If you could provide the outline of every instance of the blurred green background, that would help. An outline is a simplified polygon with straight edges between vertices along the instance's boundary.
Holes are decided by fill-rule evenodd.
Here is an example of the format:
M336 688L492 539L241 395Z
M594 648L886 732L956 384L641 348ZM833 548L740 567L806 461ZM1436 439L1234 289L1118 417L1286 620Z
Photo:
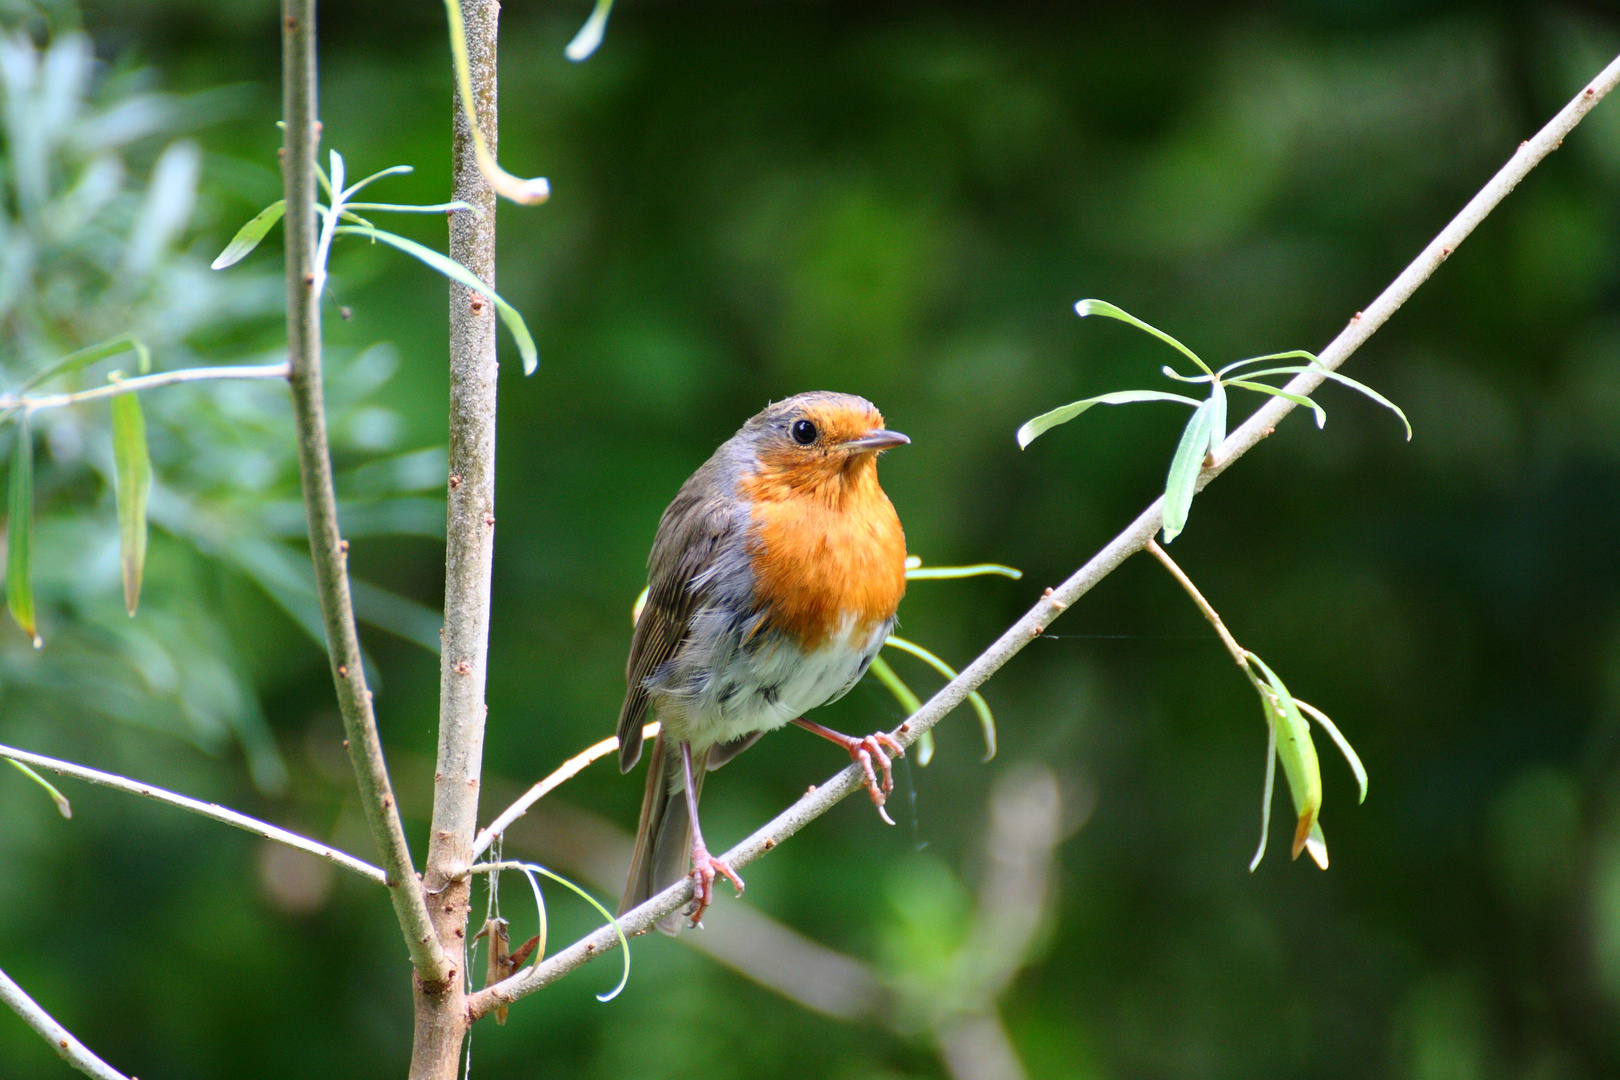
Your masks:
M882 465L912 551L933 563L996 560L1026 577L912 584L902 632L960 665L1131 519L1159 490L1183 414L1165 405L1098 410L1018 451L1017 424L1069 399L1160 381L1169 351L1124 326L1074 317L1081 296L1112 300L1217 360L1324 344L1620 45L1620 10L1610 5L1312 0L1264 4L622 2L597 57L577 66L562 57L586 4L507 4L502 37L501 161L515 173L550 177L555 197L537 210L502 206L499 288L530 320L542 366L527 380L504 338L486 808L613 730L634 598L659 513L684 477L766 400L818 387L864 394L915 441ZM1620 277L1620 102L1597 110L1346 368L1404 406L1417 432L1344 389L1325 388L1326 430L1297 415L1200 498L1173 552L1236 632L1354 741L1372 776L1367 803L1323 740L1330 871L1288 861L1282 835L1252 875L1265 741L1251 692L1197 612L1155 563L1132 559L984 688L1000 722L1000 757L986 765L970 711L946 721L932 765L898 770L894 830L854 798L752 869L745 904L912 984L970 931L992 784L1032 761L1055 773L1064 808L1050 907L999 1010L1029 1077L1601 1078L1620 1068ZM69 823L10 769L0 772L0 965L109 1062L140 1077L402 1076L410 1045L409 973L396 925L377 891L185 814L63 781L77 812ZM82 651L53 683L8 622L0 739L218 800L370 856L344 764L326 665L257 558L298 556L296 519L256 534L249 556L173 526L156 530L148 589L174 670L206 653L219 700L113 710L95 678L116 635L85 612L118 607L112 501L56 435L39 452L62 482L41 488L41 542L95 600L45 588L43 632ZM811 1013L677 943L642 938L628 990L604 1006L616 959L583 970L473 1033L473 1076L899 1078L947 1075L929 1033ZM276 191L279 42L274 5L259 0L86 0L101 92L185 95L171 125L200 146L196 209L174 242L174 266L198 268ZM426 463L427 480L383 487L416 517L354 537L354 573L422 606L440 606L443 552L432 528L445 409L444 281L391 253L346 240L336 252L328 330L336 373L356 372L338 452L363 500L367 462ZM373 196L426 203L448 198L449 62L438 0L354 1L321 13L323 131L357 174L412 163ZM157 449L160 480L242 522L293 498L284 425L233 427L232 416L286 416L277 388L176 399ZM415 840L422 839L436 715L437 658L404 635L367 628L381 722ZM724 848L841 764L839 753L790 730L767 739L706 786L705 831ZM261 287L250 299L201 283L170 303L212 320L172 330L159 367L274 352L279 233L231 274ZM642 783L602 763L557 798L630 830ZM31 1031L0 1015L0 1078L69 1075ZM847 731L895 723L894 700L869 680L822 717ZM172 134L129 142L127 185L144 184ZM553 941L568 941L592 916L558 895ZM515 935L532 933L525 887L506 881ZM428 217L398 229L442 249L444 223ZM892 662L922 692L938 680L903 656ZM76 330L53 323L42 340L73 346Z

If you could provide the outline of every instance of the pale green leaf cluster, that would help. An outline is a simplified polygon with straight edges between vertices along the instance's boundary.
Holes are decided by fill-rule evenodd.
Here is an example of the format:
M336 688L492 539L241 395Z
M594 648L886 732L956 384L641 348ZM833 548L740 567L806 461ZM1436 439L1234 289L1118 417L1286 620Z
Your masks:
M1209 396L1203 400L1170 392L1147 390L1117 391L1077 401L1042 414L1021 425L1015 437L1022 448L1047 431L1077 417L1095 405L1166 401L1191 406L1194 410L1180 438L1166 478L1163 507L1163 542L1168 544L1184 530L1202 470L1218 451L1227 434L1227 386L1284 399L1313 411L1319 428L1326 423L1326 412L1315 400L1257 380L1267 377L1313 373L1357 391L1394 412L1402 422L1409 440L1413 431L1403 411L1386 398L1362 383L1325 368L1314 354L1299 350L1250 358L1214 370L1187 346L1163 331L1104 301L1089 298L1075 304L1079 316L1101 315L1129 324L1168 344L1194 363L1201 374L1185 375L1168 366L1162 370L1167 377L1183 383L1209 385ZM1244 371L1253 364L1299 358L1307 363Z

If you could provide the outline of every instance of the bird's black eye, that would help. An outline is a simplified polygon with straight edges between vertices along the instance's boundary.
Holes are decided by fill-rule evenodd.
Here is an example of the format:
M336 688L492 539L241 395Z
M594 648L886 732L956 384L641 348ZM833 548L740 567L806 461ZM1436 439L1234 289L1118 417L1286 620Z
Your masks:
M804 419L800 419L793 424L791 430L792 437L798 444L808 446L816 440L818 433L816 425L811 421Z

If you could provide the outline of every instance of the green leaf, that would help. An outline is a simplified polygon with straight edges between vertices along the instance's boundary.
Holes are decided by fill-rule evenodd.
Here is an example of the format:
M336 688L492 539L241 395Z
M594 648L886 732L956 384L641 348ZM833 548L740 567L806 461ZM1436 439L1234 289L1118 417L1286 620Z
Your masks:
M1022 578L1022 571L1000 564L978 564L963 566L943 566L923 567L919 560L907 559L906 580L936 580L957 579L975 576L998 575L1017 580Z
M581 62L590 57L601 43L614 0L596 0L595 6L586 22L565 48L565 55L568 60L575 62Z
M20 395L53 378L78 371L95 362L129 351L136 352L140 373L145 374L151 369L150 352L140 340L130 335L123 335L76 351L53 361L32 375L17 389L16 394Z
M1260 383L1243 380L1227 380L1227 385L1235 386L1287 400L1297 405L1310 408L1314 412L1319 429L1325 426L1326 418L1325 409L1308 397Z
M18 438L12 462L9 497L7 568L7 605L15 621L27 633L36 649L43 645L37 632L34 602L31 586L31 554L33 523L33 464L31 423L29 413L24 411L18 425Z
M482 217L481 213L469 203L459 200L444 203L427 205L358 202L344 203L344 211L358 210L411 213L443 213L460 210L470 210Z
M1187 520L1203 461L1208 450L1212 405L1212 400L1200 404L1187 425L1173 457L1167 477L1163 507L1163 543L1168 544L1183 531Z
M1263 859L1269 835L1269 821L1274 792L1276 753L1276 729L1271 720L1271 712L1269 700L1262 693L1261 695L1267 730L1266 764L1262 806L1262 830L1258 847L1249 866L1250 873L1254 872Z
M1277 731L1277 755L1282 764L1298 817L1290 855L1294 858L1309 847L1312 857L1324 870L1327 866L1325 843L1321 842L1318 820L1322 799L1322 789L1319 762L1307 724L1282 680L1255 654L1245 651L1245 655L1265 674L1272 694L1261 693L1268 720Z
M499 315L513 337L521 356L525 374L533 374L538 364L537 349L520 313L469 270L449 257L415 242L385 231L354 226L338 226L335 231L340 234L360 235L384 242L418 259L431 268L462 285L485 296L493 302Z
M372 174L353 184L343 191L343 197L340 201L347 205L348 199L375 181L394 175L402 175L414 172L414 167L404 164L389 167Z
M252 252L285 213L285 200L278 200L257 214L241 227L226 247L210 266L215 270L220 270L235 264Z
M1404 411L1388 399L1361 382L1322 367L1315 365L1293 365L1249 373L1246 377L1252 379L1275 374L1292 374L1313 373L1346 386L1359 392L1395 413L1402 422L1405 428L1407 441L1411 440L1413 433L1411 425Z
M625 935L616 917L609 912L605 907L581 887L538 864L524 864L530 869L546 876L574 892L598 911L612 925L624 956L623 972L619 984L612 990L605 994L596 995L599 1001L606 1002L611 1000L623 990L628 981L631 966L629 945Z
M1224 388L1218 380L1212 384L1210 403L1211 411L1209 453L1214 456L1226 436L1228 403Z
M995 757L997 750L997 739L995 721L986 701L977 691L971 691L968 697L978 715L986 745L986 756L981 760L988 762ZM954 680L958 673L930 651L905 639L892 635L886 639L885 644L910 654L927 663L948 680Z
M1197 407L1203 404L1196 399L1173 393L1149 390L1130 390L1113 392L1074 402L1040 415L1027 422L1019 428L1016 437L1021 448L1026 448L1036 438L1048 430L1071 420L1098 404L1116 404L1159 401L1168 401Z
M1299 358L1305 359L1313 363L1318 362L1318 358L1312 353L1302 350L1292 350L1290 351L1247 358L1227 365L1219 370L1218 376L1223 377L1231 372L1255 363L1286 359ZM1254 378L1252 373L1245 378Z
M1343 754L1358 783L1359 789L1358 803L1364 803L1368 788L1368 778L1367 773L1361 761L1351 745L1328 716L1315 707L1299 699L1295 699L1295 704L1319 723L1328 733Z
M116 479L116 501L119 524L122 573L126 608L131 618L135 615L141 590L148 535L147 508L152 479L152 473L143 414L136 394L128 393L109 399Z
M868 668L872 675L893 694L908 718L921 708L921 700L880 656L876 656ZM919 766L927 766L934 755L934 743L931 730L922 733L917 742L918 753L917 758Z
M66 819L71 819L72 811L70 802L57 788L32 768L22 762L8 758L11 764L42 787L54 801L61 816Z
M1192 360L1201 370L1210 375L1214 374L1205 362L1187 347L1176 339L1153 326L1134 317L1116 306L1097 299L1084 299L1075 305L1078 316L1100 315L1119 320L1144 331L1170 345Z

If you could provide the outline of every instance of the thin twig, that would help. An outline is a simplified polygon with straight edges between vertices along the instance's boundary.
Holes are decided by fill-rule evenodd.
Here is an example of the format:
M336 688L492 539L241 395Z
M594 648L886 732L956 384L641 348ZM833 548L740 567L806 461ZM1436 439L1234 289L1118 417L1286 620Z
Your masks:
M212 803L208 803L118 775L0 745L0 758L7 758L95 784L162 802L235 827L319 857L382 884L387 884L387 875L383 870L336 849Z
M32 411L63 407L84 402L114 397L169 385L201 381L278 379L288 377L291 368L284 362L280 364L220 366L184 369L119 380L97 388L77 392L35 396L20 396L0 395L0 410L7 411L23 408Z
M26 1024L47 1041L62 1059L83 1073L98 1080L131 1080L103 1061L56 1021L1 969L0 971L0 999L20 1016Z
M617 735L599 742L566 761L552 773L534 785L479 833L473 845L471 858L476 859L486 851L492 842L516 820L521 817L541 798L600 758L614 752L618 747ZM658 735L659 726L657 722L644 725L642 738L649 741Z
M299 466L315 577L335 689L360 796L370 830L387 874L391 897L418 979L435 985L450 982L456 968L437 938L428 913L422 884L415 871L391 787L363 669L346 568L346 548L338 527L322 386L320 310L315 293L316 174L314 157L317 139L314 0L282 0L285 228L290 388L297 435Z
M1213 627L1239 667L1252 676L1247 651L1237 642L1213 607L1197 588L1191 580L1168 555L1158 543L1151 539L1145 545L1146 550L1162 563L1189 595Z
M1336 369L1390 317L1520 181L1560 144L1592 107L1620 82L1620 60L1618 56L1535 136L1521 145L1517 152L1405 270L1319 354L1323 368ZM1088 591L1152 539L1162 524L1162 496L1154 502L1065 582L1049 592L974 661L898 728L895 737L908 746L942 719ZM851 765L809 793L722 857L735 868L741 869L863 786L860 768ZM613 927L602 927L541 963L474 995L468 1003L474 1018L543 987L617 945ZM1213 463L1202 471L1199 487L1207 484L1266 436L1295 405L1274 397L1227 437ZM618 919L625 934L638 934L691 899L690 878L675 884ZM1321 374L1305 374L1286 384L1290 393L1307 394L1323 381Z

